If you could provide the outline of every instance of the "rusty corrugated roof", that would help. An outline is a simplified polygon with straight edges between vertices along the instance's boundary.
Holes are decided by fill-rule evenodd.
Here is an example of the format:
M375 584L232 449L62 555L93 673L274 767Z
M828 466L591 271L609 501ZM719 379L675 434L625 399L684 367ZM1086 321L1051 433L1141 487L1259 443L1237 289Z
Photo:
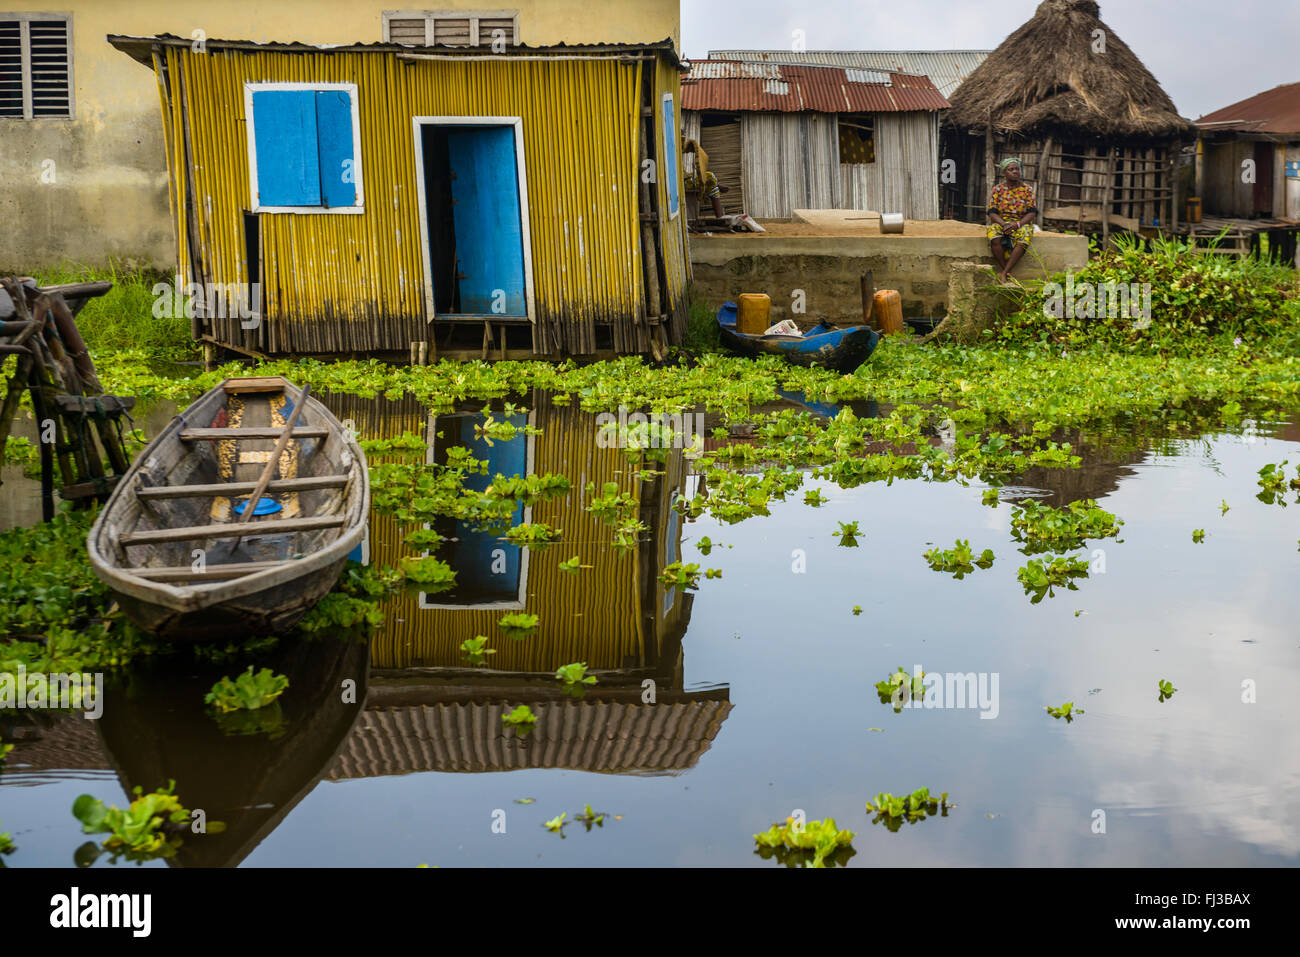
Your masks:
M1210 113L1196 121L1197 125L1212 125L1215 130L1239 130L1245 132L1278 133L1300 133L1300 81L1276 87Z
M682 79L682 105L685 110L743 112L805 112L840 113L946 110L950 105L928 77L888 71L805 64L762 63L711 59L692 62L688 73Z
M708 56L712 59L837 66L847 68L862 68L928 76L943 95L949 97L992 51L978 50L878 51L874 50L843 51L736 50L711 50Z
M334 780L428 771L453 772L487 772L534 768L562 768L608 773L672 774L693 767L710 745L732 707L729 701L709 700L648 705L609 702L550 702L532 705L538 721L533 732L522 738L503 729L502 715L513 706L497 703L458 703L366 709L348 735L326 776Z

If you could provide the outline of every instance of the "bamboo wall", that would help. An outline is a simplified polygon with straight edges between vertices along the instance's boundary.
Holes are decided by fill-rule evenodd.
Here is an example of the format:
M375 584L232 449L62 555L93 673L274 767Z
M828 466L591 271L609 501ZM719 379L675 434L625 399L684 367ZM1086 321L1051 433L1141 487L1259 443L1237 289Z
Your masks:
M244 82L348 82L358 84L364 213L259 213L265 321L257 329L243 330L238 319L206 319L202 330L223 344L272 353L407 351L410 342L428 338L412 116L522 116L536 317L535 351L593 352L597 323L629 331L645 317L637 196L637 132L641 106L640 61L507 59L399 60L393 51L314 53L212 51L194 55L188 47L166 46L154 62L166 72L161 88L181 273L201 283L248 283L243 214L250 202L243 88ZM689 273L682 220L665 220L660 230L670 303L683 311ZM659 90L679 90L676 68L663 56L650 59Z

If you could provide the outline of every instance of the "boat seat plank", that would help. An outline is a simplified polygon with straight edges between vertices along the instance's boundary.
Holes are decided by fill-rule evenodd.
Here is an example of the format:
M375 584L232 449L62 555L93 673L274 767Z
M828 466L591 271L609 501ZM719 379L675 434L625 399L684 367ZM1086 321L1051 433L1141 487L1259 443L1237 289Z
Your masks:
M247 377L229 380L222 384L223 391L228 394L259 393L269 393L283 391L287 384L284 378L277 376L270 376L266 377Z
M179 437L182 442L223 439L278 439L283 431L280 427L253 427L251 428L188 428L180 430ZM329 429L325 427L298 427L293 430L292 438L323 438L329 434Z
M122 546L158 544L196 539L225 538L270 535L339 527L346 521L343 515L273 520L265 520L239 525L229 523L129 532L122 533L119 540Z
M269 561L236 563L208 566L200 570L187 566L151 568L128 568L124 570L138 577L152 581L165 582L179 582L230 579L290 564L291 559L283 562Z
M256 482L240 482L171 486L142 487L136 490L135 495L141 499L162 499L248 495L254 490ZM345 474L271 481L266 489L267 493L300 491L343 487L349 479Z

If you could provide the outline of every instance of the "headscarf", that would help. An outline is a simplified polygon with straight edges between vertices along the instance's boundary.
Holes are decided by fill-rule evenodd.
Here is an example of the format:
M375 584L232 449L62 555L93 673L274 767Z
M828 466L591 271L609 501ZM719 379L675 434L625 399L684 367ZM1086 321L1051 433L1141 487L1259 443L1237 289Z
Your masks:
M1000 173L1005 173L1006 169L1011 165L1023 165L1021 161L1018 157L1010 157L1002 159L997 165Z

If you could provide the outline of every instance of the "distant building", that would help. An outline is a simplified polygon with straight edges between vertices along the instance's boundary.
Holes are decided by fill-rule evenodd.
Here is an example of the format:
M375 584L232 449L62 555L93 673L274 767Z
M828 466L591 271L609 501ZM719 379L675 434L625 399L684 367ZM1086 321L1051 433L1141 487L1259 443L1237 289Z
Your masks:
M712 170L731 191L723 195L724 210L765 218L788 218L795 209L859 209L901 213L909 219L938 219L939 116L949 103L928 77L853 67L712 59L694 61L682 84L685 136L697 140L709 156Z
M1197 190L1207 215L1300 219L1300 82L1275 87L1215 111L1196 121L1199 143Z

